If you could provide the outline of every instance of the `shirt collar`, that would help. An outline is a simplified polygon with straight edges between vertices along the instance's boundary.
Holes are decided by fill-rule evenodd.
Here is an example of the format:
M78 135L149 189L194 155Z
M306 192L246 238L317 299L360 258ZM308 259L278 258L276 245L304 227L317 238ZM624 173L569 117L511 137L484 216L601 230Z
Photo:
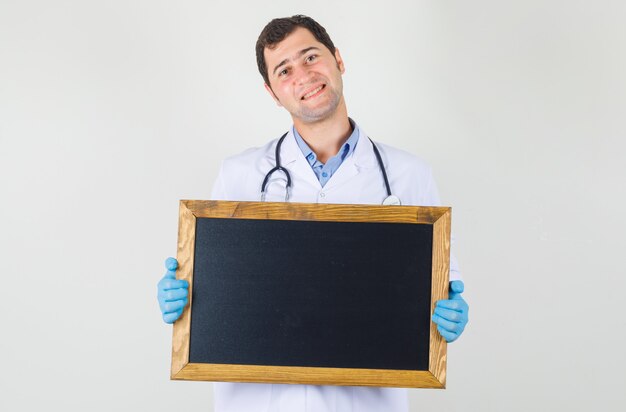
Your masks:
M348 118L353 130L350 136L335 156L340 155L342 162L347 157L353 153L359 138L359 128L353 120ZM304 140L296 129L294 124L291 129L298 145L304 156L312 167L317 161L316 155Z

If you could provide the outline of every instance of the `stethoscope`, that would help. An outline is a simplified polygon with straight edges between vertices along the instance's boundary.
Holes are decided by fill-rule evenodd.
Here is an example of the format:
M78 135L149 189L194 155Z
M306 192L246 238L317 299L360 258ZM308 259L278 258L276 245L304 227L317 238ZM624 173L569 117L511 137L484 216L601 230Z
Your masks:
M268 181L273 173L278 171L283 172L287 179L285 190L285 202L289 201L292 183L289 171L280 164L280 150L283 142L288 133L288 132L281 136L277 143L275 151L275 157L276 161L275 166L266 174L261 187L261 201L265 201L266 190ZM401 203L400 199L396 196L392 195L385 168L379 151L375 143L370 139L369 139L373 146L374 152L383 177L387 193L387 197L383 200L382 205L400 205Z

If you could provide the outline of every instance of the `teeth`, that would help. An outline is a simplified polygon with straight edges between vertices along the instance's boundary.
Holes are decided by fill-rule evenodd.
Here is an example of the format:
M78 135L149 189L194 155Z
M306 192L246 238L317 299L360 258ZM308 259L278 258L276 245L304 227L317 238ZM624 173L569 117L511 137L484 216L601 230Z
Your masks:
M308 93L303 96L303 99L306 99L318 92L323 88L323 84L322 86L320 86L314 90Z

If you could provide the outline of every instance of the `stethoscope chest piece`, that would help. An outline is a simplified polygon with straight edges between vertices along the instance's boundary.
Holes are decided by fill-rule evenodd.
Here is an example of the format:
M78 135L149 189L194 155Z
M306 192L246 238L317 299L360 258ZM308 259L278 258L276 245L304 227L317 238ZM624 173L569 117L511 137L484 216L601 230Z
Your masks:
M390 195L384 199L382 205L401 205L401 201L400 200L397 196L393 195Z

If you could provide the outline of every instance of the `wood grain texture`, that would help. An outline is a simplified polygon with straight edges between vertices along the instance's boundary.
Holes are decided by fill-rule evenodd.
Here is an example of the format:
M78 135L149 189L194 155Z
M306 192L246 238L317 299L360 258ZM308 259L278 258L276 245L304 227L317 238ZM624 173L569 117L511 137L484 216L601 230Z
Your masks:
M172 378L174 379L238 382L255 382L278 383L322 385L355 386L443 388L442 383L428 371L392 370L336 368L295 367L283 366L234 365L222 364L205 364L189 363L178 373Z
M179 210L179 227L177 251L177 258L179 265L176 274L177 279L183 279L189 282L188 304L180 318L175 322L173 327L172 358L171 377L173 378L183 367L189 363L189 350L190 336L191 314L191 305L193 282L193 269L195 240L196 218L181 200Z
M450 242L451 220L451 212L447 211L433 224L433 245L431 305L431 314L434 313L436 302L439 300L448 298L449 281L449 264ZM446 377L447 349L447 343L437 330L437 325L431 321L430 328L430 339L429 370L433 375L442 385L445 389Z
M448 297L451 208L444 207L390 206L249 202L181 200L179 216L178 261L177 279L187 279L190 283L189 304L181 318L174 324L171 379L241 382L256 382L325 385L397 387L445 388L446 372L446 342L439 334L434 323L430 324L429 370L384 370L337 368L212 364L189 363L189 353L196 218L220 218L319 221L398 223L411 224L433 224L433 236L431 306L431 315L434 310L435 301Z
M404 223L432 224L448 211L447 207L388 206L370 205L318 204L273 202L242 202L220 201L182 200L188 209L197 217L282 220L363 222Z

